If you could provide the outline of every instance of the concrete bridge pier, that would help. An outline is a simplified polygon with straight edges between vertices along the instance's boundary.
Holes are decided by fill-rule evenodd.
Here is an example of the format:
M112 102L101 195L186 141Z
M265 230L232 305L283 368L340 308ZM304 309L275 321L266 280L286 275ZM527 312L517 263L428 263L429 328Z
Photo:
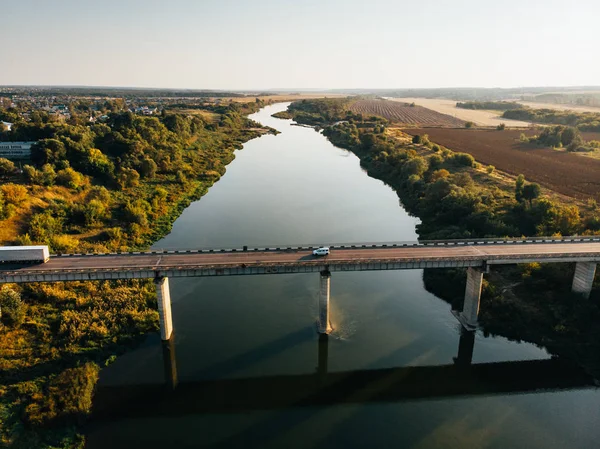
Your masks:
M154 280L156 288L158 305L161 339L164 341L170 340L173 330L169 282L168 277L159 277Z
M319 316L317 326L319 334L329 334L332 330L329 319L330 307L330 287L331 273L327 270L320 271L320 281L319 304Z
M469 267L467 270L467 279L463 309L459 316L459 320L466 330L472 330L476 329L482 288L483 274L483 269L475 267Z
M591 292L596 270L596 262L577 262L574 276L572 286L572 290L573 292L582 294L585 298L589 298Z

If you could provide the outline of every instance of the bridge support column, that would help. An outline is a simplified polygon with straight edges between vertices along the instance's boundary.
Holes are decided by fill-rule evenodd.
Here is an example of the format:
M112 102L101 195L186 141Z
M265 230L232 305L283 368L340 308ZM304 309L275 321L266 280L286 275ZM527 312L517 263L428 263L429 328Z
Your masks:
M319 334L327 334L331 332L332 328L330 324L329 315L330 291L330 286L331 274L328 270L320 271L320 281L319 304L319 316L317 325Z
M573 292L582 294L585 298L589 298L591 291L595 275L596 269L596 263L592 262L576 262L576 268L573 280L572 287Z
M169 340L171 336L173 328L171 309L171 303L168 277L161 277L154 280L156 287L158 306L159 317L161 337L163 341Z
M476 328L481 296L483 276L483 270L479 268L469 267L467 271L467 279L464 302L463 309L458 318L467 330L472 330Z

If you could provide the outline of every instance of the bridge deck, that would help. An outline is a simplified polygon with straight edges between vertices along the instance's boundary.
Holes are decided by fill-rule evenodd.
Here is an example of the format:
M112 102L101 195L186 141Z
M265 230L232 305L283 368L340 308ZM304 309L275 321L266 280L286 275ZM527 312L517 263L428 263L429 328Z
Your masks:
M48 263L26 266L0 266L0 282L62 281L96 279L145 278L160 276L201 276L316 272L325 269L332 271L411 269L434 267L460 267L530 262L600 262L600 242L582 242L577 243L524 243L499 245L491 244L436 246L376 247L333 249L330 255L325 257L313 257L311 250L287 250L211 252L182 252L99 255L67 255L52 257Z

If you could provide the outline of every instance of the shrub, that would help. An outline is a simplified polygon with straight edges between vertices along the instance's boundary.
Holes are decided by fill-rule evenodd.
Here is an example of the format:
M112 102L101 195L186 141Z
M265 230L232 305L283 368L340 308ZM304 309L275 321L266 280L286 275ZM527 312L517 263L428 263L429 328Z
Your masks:
M4 197L5 202L8 204L12 204L18 207L27 197L27 189L23 186L11 183L1 185L0 190Z
M69 167L61 170L57 173L56 180L57 184L73 189L80 189L84 185L86 180L82 174L76 171Z
M450 174L447 169L441 169L434 171L431 176L431 182L434 182L440 179L444 179L448 177Z
M16 168L14 163L13 162L9 160L4 158L0 158L0 175L6 176L11 174L15 172Z
M465 128L469 129L473 127L474 127L474 122L471 121L467 121L464 126L465 126Z
M456 153L452 156L451 161L454 163L458 165L470 167L474 167L475 165L475 160L470 154L464 153Z
M495 168L496 167L492 165L488 165L486 168L486 172L489 174L492 174L494 172Z
M505 123L500 123L496 128L496 129L502 131L500 130L505 130L506 126Z
M412 143L419 144L421 143L421 136L419 135L414 135L412 139Z

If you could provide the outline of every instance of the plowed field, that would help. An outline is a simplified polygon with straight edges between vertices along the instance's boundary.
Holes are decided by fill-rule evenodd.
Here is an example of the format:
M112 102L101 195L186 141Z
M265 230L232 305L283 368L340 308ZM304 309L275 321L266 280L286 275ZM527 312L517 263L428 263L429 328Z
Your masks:
M413 106L397 102L386 100L358 100L352 104L350 108L353 112L357 112L367 116L374 115L380 116L394 122L410 125L433 126L456 127L464 126L464 121L448 115L439 113L435 111L417 105Z
M562 194L582 199L593 197L600 201L600 160L589 158L523 143L519 141L520 130L504 130L506 131L433 128L419 129L410 128L403 130L409 134L428 134L431 141L442 145L452 150L471 154L479 162L486 165L493 165L500 170L507 172L513 175L523 174L528 181L538 183L545 187Z

